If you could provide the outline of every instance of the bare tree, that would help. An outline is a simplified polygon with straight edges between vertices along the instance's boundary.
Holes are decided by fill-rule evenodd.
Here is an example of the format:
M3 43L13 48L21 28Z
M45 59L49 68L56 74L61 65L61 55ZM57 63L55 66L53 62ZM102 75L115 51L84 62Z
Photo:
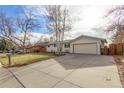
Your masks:
M30 38L29 37L31 36L31 32L39 28L40 26L35 17L32 13L30 10L30 12L26 13L28 12L25 13L25 12L15 20L11 20L11 18L6 16L8 15L4 14L6 13L0 12L0 37L5 39L9 41L18 47L24 50L22 51L25 52L26 50L26 46Z
M62 50L62 46L64 38L64 35L65 31L69 31L71 28L71 20L69 18L69 13L68 9L64 6L57 5L59 6L53 5L55 6L45 6L46 12L47 10L46 16L48 20L47 28L52 32L55 33L56 40L57 44L57 53L60 54L61 54Z
M19 39L21 42L20 41L23 51L25 51L26 47L27 44L30 39L31 35L32 37L31 32L32 32L39 28L40 26L40 25L37 21L35 17L37 17L31 12L33 11L29 11L28 13L26 12L27 13L24 12L22 17L22 15L16 19L16 24L18 28L18 31L21 32L21 36L22 35Z
M116 6L111 8L108 12L106 16L106 17L110 17L113 16L113 18L108 24L106 28L106 31L109 32L113 32L114 34L113 35L114 41L119 42L123 42L124 38L124 15L123 17L124 13L124 6L122 5L120 6Z
M11 20L11 18L7 16L4 12L1 11L0 14L0 37L7 41L10 41L16 45L18 45L15 41L13 36L15 32L14 23L13 25L13 20Z

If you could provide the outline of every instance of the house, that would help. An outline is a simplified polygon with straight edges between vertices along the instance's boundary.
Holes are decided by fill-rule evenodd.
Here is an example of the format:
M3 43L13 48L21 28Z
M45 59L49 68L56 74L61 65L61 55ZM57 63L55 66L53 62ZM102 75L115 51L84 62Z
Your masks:
M100 50L103 45L104 47L104 43L108 42L104 39L103 38L99 38L90 36L82 35L72 40L67 40L63 42L63 46L61 47L63 47L62 51L65 52L73 53L86 54L99 54L97 55L101 54ZM47 50L47 52L57 52L57 49L56 44L58 43L54 42L53 43L49 43L46 48Z
M36 44L32 46L28 46L27 49L28 52L46 52L46 48L45 45L46 47L45 43L39 43L37 44Z

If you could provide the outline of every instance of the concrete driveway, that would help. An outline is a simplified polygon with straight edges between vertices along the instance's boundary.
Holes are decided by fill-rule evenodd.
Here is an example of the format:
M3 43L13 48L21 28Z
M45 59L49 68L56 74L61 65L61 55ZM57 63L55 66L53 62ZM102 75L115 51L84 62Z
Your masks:
M107 88L112 87L110 88L122 87L121 84L117 69L114 60L112 56L108 56L88 55L83 55L69 54L64 56L63 56L52 59L51 59L44 61L35 63L21 67L16 67L7 69L3 68L0 68L0 87L18 87L37 88L41 88L45 87L46 88L55 87L60 88L58 87L65 88L77 88L82 87L86 88L93 87L99 87L103 88L105 87ZM14 73L14 77L13 75Z

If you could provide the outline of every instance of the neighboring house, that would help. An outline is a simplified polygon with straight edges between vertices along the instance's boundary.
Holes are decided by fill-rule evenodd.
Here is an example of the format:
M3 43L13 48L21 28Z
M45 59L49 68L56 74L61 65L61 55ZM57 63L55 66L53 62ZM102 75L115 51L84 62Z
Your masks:
M69 51L67 52L72 53L87 54L99 54L97 55L101 54L100 50L101 48L99 47L104 46L104 43L108 42L104 39L90 36L83 35L75 39L66 41L63 42L63 50L61 51L65 52ZM54 43L49 43L47 46L47 52L56 52L57 51L56 42L52 42Z
M27 48L28 52L46 52L46 48L45 45L46 47L45 43L40 43L32 46L28 46Z

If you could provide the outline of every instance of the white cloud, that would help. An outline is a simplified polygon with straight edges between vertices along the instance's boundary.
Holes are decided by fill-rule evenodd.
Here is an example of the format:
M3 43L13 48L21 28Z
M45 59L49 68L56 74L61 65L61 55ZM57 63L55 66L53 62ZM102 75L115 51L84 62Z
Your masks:
M26 41L31 43L34 44L40 40L41 42L44 41L45 38L47 38L51 37L51 35L40 33L35 32L31 32L30 35L28 35L29 42L28 40ZM19 35L18 37L20 38L20 39L24 37L24 34L22 33L20 34Z
M106 20L103 18L107 12L107 8L108 9L112 6L98 6L92 5L94 6L88 5L84 6L72 6L73 8L72 7L72 12L71 16L73 16L72 19L76 17L80 18L79 19L74 21L73 24L72 31L69 33L71 34L73 38L77 37L83 34L94 36L99 37L106 37L104 38L108 37L104 31L102 31L102 29L98 31L94 31L93 28L95 28L103 26L106 24L107 20Z
M44 38L48 38L52 36L48 34L39 33L35 32L30 33L33 35L30 37L30 39L32 42L36 42L41 39L41 41L44 41Z
M96 31L92 29L95 28L99 27L104 26L107 21L107 19L106 21L103 17L107 11L107 9L108 9L112 6L98 5L81 5L83 6L79 5L80 6L76 5L72 5L70 6L65 6L69 9L71 18L72 20L72 30L68 32L65 33L66 36L64 37L67 39L74 38L79 36L83 34L99 37L106 37L104 38L108 37L104 31L103 32L101 28L101 30L98 30ZM41 15L44 13L43 7L41 6L27 6L26 10L27 9L31 9L34 10L35 13ZM39 36L40 34L43 35L45 35L41 33L39 34L34 33L36 34L33 35Z

